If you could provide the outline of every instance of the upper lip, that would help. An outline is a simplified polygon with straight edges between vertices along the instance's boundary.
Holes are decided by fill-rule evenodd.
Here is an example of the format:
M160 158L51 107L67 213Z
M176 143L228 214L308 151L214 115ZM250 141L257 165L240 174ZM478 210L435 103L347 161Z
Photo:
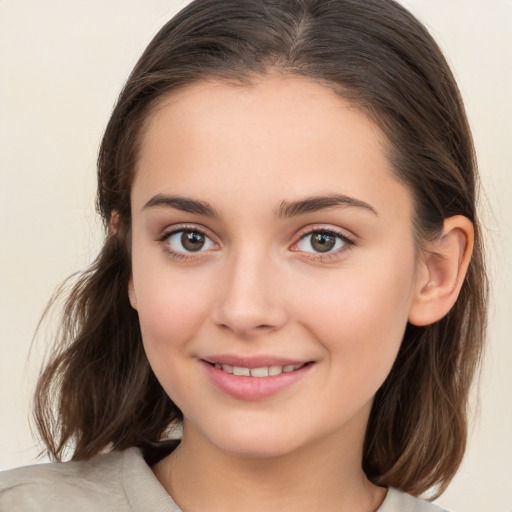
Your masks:
M201 358L202 360L212 364L228 365L245 368L257 368L275 366L281 366L303 364L310 362L310 360L304 359L294 359L269 355L247 356L239 356L227 354L221 354Z

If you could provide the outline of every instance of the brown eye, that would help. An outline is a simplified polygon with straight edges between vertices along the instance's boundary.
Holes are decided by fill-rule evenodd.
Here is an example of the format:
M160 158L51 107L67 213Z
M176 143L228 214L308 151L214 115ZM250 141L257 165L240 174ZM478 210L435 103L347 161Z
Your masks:
M327 230L326 231L319 230L315 231L312 231L302 236L296 245L297 249L303 252L320 254L325 253L336 253L343 250L347 246L353 245L353 242L348 238L340 233Z
M335 247L336 243L336 237L328 233L314 233L311 237L310 243L314 250L318 252L327 252L331 250Z
M188 251L194 252L202 249L205 244L205 235L199 232L195 231L182 231L181 242L182 246Z
M180 254L194 253L204 252L210 250L214 250L218 249L218 245L211 240L206 234L198 230L192 229L182 229L162 237L161 241L171 253Z

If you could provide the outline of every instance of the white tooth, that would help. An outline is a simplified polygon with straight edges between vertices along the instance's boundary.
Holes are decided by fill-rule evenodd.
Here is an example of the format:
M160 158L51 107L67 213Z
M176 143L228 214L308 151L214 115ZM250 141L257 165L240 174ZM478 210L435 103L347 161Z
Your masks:
M269 376L273 376L281 374L283 370L281 366L275 365L268 367L268 374Z
M297 364L295 365L294 366L294 370L300 369L303 365L304 367L304 364Z
M221 369L222 367L219 363L215 363L215 365L214 365L216 369Z
M250 376L250 370L249 368L239 367L234 366L233 369L233 375L240 376Z
M225 364L223 364L222 367L223 371L224 371L231 374L233 373L233 367L229 365Z
M283 372L288 373L294 371L295 368L294 365L287 365L283 367Z
M261 367L259 368L252 368L250 371L250 375L253 377L267 377L269 374L269 368L267 367Z

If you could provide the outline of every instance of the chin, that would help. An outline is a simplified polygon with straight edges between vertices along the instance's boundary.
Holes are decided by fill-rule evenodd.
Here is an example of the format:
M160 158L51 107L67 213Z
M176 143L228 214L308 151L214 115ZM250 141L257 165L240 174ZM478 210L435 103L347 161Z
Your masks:
M296 450L300 444L298 437L297 432L291 433L282 428L274 426L273 428L268 425L261 425L262 428L255 428L254 422L243 429L238 426L235 428L226 427L225 424L214 430L210 427L201 433L207 443L214 445L218 450L238 457L252 459L274 458L286 455Z
M237 457L249 459L266 459L275 458L287 455L293 452L298 447L289 445L278 439L265 439L260 437L249 440L237 440L231 439L226 442L217 443L218 448Z

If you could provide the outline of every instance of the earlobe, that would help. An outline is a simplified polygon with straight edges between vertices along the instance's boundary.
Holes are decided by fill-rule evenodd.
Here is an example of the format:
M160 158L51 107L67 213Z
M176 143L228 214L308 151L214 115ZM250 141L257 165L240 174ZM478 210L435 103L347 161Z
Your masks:
M110 221L109 219L108 225L109 233L112 235L117 235L119 231L119 214L117 210L113 210L110 216Z
M131 305L134 310L137 310L137 301L133 283L133 277L131 274L128 283L128 294L129 300Z
M448 218L444 222L444 227L441 236L433 242L428 242L421 259L414 295L409 314L409 323L420 326L432 324L445 316L456 302L468 268L473 248L474 238L473 224L468 218L460 215Z

